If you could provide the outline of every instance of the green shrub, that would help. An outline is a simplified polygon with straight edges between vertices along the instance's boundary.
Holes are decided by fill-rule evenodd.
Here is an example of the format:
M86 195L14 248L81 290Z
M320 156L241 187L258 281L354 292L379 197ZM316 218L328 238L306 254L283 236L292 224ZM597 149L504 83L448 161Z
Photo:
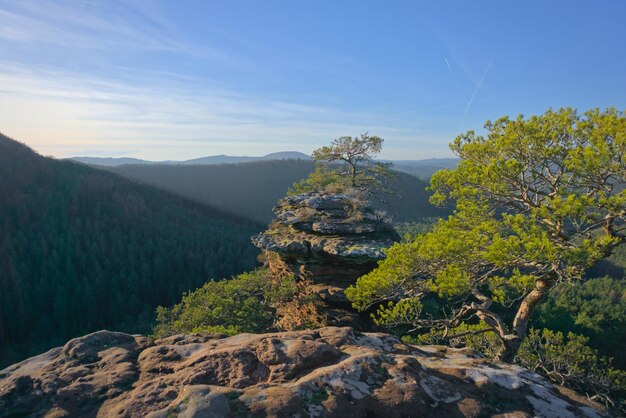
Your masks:
M272 328L275 318L275 306L280 303L289 299L295 292L295 281L290 277L281 279L280 283L272 280L266 269L259 269L254 271L241 274L229 280L215 281L210 281L200 288L183 296L181 302L170 308L162 307L156 308L157 324L152 332L155 338L182 333L209 332L219 332L231 335L244 332L264 332Z
M517 360L520 364L529 369L545 376L555 383L568 387L587 395L590 399L601 402L610 407L625 412L626 402L626 372L611 367L611 359L599 355L596 350L588 346L588 337L569 332L566 337L562 332L555 332L548 329L539 330L531 328L518 354Z

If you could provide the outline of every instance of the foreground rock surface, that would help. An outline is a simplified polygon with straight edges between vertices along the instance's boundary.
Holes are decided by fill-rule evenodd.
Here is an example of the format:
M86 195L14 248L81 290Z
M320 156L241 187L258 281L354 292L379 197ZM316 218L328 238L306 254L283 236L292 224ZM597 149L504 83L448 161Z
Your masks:
M252 238L253 243L264 251L268 266L278 281L282 275L294 275L300 284L300 291L292 304L288 304L277 310L278 326L282 329L297 329L305 327L331 325L347 325L365 330L370 327L352 308L344 293L345 288L355 283L356 279L374 269L379 261L385 257L384 250L400 239L391 225L372 209L362 197L346 194L319 193L315 192L289 196L281 200L274 209L275 217L268 229Z
M144 337L106 331L101 331L72 340L65 345L0 371L0 416L73 417L327 417L476 417L481 416L536 417L606 417L597 405L570 391L551 385L540 377L515 366L494 363L475 357L471 352L434 346L410 346L387 334L359 333L350 328L329 328L268 334L243 334L231 337L219 335L197 335L175 336L151 342Z

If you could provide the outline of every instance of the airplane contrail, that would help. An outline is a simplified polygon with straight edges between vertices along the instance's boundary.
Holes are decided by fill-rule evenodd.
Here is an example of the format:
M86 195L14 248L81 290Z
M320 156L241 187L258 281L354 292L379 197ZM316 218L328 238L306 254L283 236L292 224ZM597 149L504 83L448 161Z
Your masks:
M466 116L470 108L477 93L483 82L483 81L493 62L493 57L489 62L482 75L465 108L465 110L463 116L462 124L464 123L465 119Z
M444 57L444 61L446 64L448 68L451 78L453 81L457 90L462 98L466 100L466 97L456 77L455 76L451 66L449 62L445 56Z

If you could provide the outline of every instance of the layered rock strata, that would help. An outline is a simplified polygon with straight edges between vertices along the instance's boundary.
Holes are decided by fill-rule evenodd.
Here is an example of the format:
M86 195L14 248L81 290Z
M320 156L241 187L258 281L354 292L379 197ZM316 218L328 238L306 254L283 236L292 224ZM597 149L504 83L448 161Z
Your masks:
M365 320L352 310L344 292L347 287L355 283L356 279L374 269L379 261L385 257L384 250L400 239L389 223L363 200L355 196L346 194L308 193L285 197L274 209L275 219L266 231L252 238L253 243L264 251L267 263L277 280L284 274L295 274L300 289L293 303L278 308L279 326L284 329L332 325L348 325L362 329L368 328Z
M468 351L435 346L410 346L387 334L359 333L351 328L332 328L265 334L242 334L231 337L213 334L178 335L152 342L144 337L106 331L101 331L72 340L65 345L0 371L0 417L180 417L419 417L606 417L606 413L602 408L571 391L552 385L539 376L516 366L491 362Z

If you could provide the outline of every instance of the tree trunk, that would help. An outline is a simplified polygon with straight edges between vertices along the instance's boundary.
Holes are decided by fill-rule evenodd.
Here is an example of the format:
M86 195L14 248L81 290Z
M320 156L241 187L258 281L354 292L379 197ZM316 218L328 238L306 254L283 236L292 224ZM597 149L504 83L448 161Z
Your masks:
M509 338L501 339L501 346L496 356L496 360L498 360L507 363L512 363L514 360L521 345L522 339L511 335L508 335Z
M349 169L351 180L351 185L352 187L356 187L356 164L352 163L349 163L350 168Z
M554 282L543 279L540 279L535 282L535 287L522 301L513 322L513 332L502 340L502 345L498 353L496 358L501 361L509 363L513 361L518 352L526 333L529 321L535 309L554 285Z

